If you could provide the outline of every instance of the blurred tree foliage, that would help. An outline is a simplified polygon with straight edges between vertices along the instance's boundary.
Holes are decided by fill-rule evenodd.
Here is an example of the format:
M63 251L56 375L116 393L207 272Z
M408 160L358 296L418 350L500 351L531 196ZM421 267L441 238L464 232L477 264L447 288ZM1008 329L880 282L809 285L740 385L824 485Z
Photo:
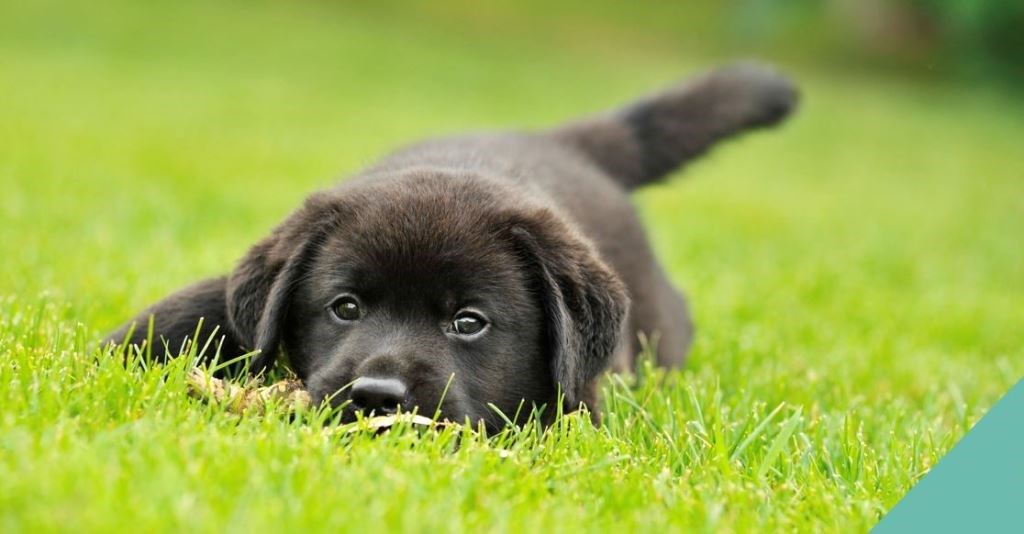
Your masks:
M738 57L763 57L776 61L796 61L839 69L890 69L904 75L958 76L982 81L1009 80L1018 88L1024 89L1024 0L703 0L670 1L658 0L561 0L522 0L483 3L467 0L428 2L407 0L384 4L396 9L396 16L430 15L423 19L455 25L462 31L475 31L485 36L529 33L531 42L543 42L547 46L580 46L599 53L634 53L638 50L678 50L681 57L701 58L710 62ZM656 41L658 46L644 46Z
M735 13L726 16L735 20L744 38L774 41L784 48L815 47L808 55L841 55L876 64L927 69L942 74L955 74L977 77L997 76L1018 81L1024 80L1024 0L797 0L789 2L775 2L768 0L737 0L731 7Z
M1024 79L1024 0L918 0L910 2L921 11L930 15L938 22L945 50L955 55L963 68L974 69L1012 76L1018 79Z

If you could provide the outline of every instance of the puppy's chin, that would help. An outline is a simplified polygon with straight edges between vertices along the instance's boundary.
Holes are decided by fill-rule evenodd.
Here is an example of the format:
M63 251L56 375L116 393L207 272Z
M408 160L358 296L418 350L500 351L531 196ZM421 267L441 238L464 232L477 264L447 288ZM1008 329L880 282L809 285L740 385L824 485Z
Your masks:
M434 408L426 409L420 406L400 407L400 414L421 416L438 422L453 423L468 425L475 429L483 424L488 433L497 433L504 425L495 417L490 417L486 414L474 413L466 407L456 402L445 402L439 411ZM389 413L379 413L373 412L367 413L353 408L346 398L337 403L336 409L340 409L339 424L348 424L356 422L361 418L386 416L395 414Z

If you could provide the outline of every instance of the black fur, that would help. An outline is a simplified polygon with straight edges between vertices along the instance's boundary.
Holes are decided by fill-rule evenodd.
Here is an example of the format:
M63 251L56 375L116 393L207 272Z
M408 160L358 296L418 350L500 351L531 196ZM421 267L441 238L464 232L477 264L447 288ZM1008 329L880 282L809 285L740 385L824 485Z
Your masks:
M792 111L797 101L797 92L790 82L766 67L756 64L741 64L713 72L651 98L645 99L611 115L583 121L564 128L556 133L559 138L579 148L628 189L634 189L658 179L705 152L718 141L746 130L777 124Z
M128 345L144 347L147 339L149 322L152 317L154 342L150 352L158 362L184 351L194 338L202 345L213 339L210 352L214 352L220 346L222 361L244 355L247 351L242 348L246 345L232 327L227 312L228 308L226 295L227 277L216 277L185 287L139 313L137 317L106 337L104 343L121 343L128 340ZM195 332L200 325L198 338Z
M656 262L625 191L658 179L728 136L781 121L795 105L796 92L786 79L763 67L744 65L721 70L615 113L546 132L478 135L429 141L401 150L342 185L316 194L245 255L230 276L213 279L185 289L152 306L106 339L120 343L136 323L132 344L144 343L148 318L153 315L159 344L152 349L157 358L173 357L204 317L203 337L219 326L224 358L258 350L251 370L262 373L282 353L316 399L342 404L347 398L346 386L359 377L394 378L408 388L402 407L500 426L494 406L509 417L546 404L549 418L561 390L567 410L596 402L595 380L605 369L629 370L640 347L640 334L659 339L657 362L670 368L683 363L693 332L685 301ZM450 323L461 308L485 315L490 326L475 338L455 334ZM340 294L357 299L362 313L357 320L341 320L330 312Z

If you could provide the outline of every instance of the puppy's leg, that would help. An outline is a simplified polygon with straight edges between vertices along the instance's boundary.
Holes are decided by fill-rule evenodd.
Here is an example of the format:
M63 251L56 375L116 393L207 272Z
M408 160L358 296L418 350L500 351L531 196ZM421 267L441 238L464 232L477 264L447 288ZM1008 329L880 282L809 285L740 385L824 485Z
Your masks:
M189 286L167 297L143 311L136 317L105 337L103 345L123 343L131 331L128 343L144 349L147 341L149 320L153 317L153 329L151 353L154 360L161 361L177 356L187 340L199 343L199 349L215 334L213 341L204 357L211 358L220 344L221 362L246 353L233 332L227 314L226 293L226 277L217 277ZM202 326L197 338L196 330L202 318Z
M714 71L657 95L640 101L614 113L581 121L556 130L552 134L556 139L577 149L628 189L633 189L661 178L690 160L698 157L720 141L748 130L775 125L787 117L796 106L798 93L794 85L785 77L766 67L755 64L741 64Z

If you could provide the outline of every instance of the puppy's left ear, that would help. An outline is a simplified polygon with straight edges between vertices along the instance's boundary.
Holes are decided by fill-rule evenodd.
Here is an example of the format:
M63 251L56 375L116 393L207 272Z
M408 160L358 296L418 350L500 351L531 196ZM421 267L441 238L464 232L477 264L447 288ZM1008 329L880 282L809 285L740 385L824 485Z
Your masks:
M545 310L553 376L562 389L565 404L570 410L578 408L581 402L592 402L596 400L588 389L594 379L607 369L622 341L624 324L629 306L627 291L619 276L601 260L596 248L567 223L546 209L539 209L527 217L520 217L511 227L513 239L525 254L525 261L534 269L541 288Z
M331 196L327 193L318 193L309 198L304 206L292 214L267 237L251 248L229 277L226 290L228 316L243 345L259 352L250 365L250 373L259 375L276 361L291 294L322 244L333 221L330 212L332 205Z

